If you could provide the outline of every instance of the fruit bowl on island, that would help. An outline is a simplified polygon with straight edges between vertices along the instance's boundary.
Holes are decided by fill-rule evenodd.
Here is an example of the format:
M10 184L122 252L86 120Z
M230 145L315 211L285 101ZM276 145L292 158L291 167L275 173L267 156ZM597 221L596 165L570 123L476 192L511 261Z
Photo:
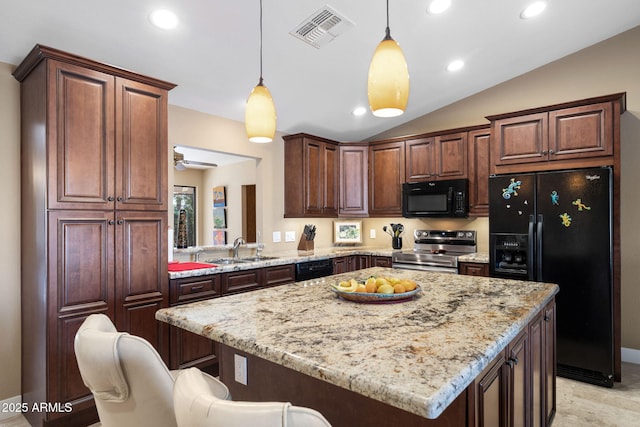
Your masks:
M331 285L332 290L339 298L350 301L362 303L398 303L412 300L415 295L421 292L421 288L415 281L407 279L401 279L386 277L370 277L363 282L359 282L355 279L350 280Z

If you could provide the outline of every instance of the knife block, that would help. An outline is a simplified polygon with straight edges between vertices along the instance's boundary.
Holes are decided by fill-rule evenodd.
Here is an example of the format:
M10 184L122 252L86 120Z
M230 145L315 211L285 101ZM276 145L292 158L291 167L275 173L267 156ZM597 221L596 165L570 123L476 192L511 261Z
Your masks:
M313 251L314 249L314 241L312 240L308 240L304 232L301 236L298 247L297 249L301 251Z

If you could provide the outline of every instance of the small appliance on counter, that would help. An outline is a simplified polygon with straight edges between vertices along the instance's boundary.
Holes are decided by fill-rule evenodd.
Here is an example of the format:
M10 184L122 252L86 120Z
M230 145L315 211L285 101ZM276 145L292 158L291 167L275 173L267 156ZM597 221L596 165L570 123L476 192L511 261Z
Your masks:
M476 231L468 230L414 230L414 249L395 253L392 254L392 267L417 270L442 272L458 274L458 256L477 252L477 240Z

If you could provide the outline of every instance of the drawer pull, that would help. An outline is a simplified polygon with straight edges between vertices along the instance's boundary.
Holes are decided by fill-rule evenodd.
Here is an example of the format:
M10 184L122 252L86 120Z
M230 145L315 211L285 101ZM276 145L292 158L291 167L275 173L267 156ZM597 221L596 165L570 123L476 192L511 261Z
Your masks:
M195 286L191 287L191 292L194 292L202 290L205 287L202 285L198 286Z

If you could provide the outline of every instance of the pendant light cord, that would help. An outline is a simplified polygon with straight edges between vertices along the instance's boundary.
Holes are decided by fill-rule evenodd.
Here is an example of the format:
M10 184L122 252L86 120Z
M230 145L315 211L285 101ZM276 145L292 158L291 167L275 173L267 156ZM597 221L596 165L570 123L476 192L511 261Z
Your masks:
M262 0L260 0L260 72L259 85L263 85L263 75L262 77L263 71L263 13Z
M386 29L385 40L388 40L392 39L390 35L389 18L389 0L387 0L386 3L386 12L387 22Z

